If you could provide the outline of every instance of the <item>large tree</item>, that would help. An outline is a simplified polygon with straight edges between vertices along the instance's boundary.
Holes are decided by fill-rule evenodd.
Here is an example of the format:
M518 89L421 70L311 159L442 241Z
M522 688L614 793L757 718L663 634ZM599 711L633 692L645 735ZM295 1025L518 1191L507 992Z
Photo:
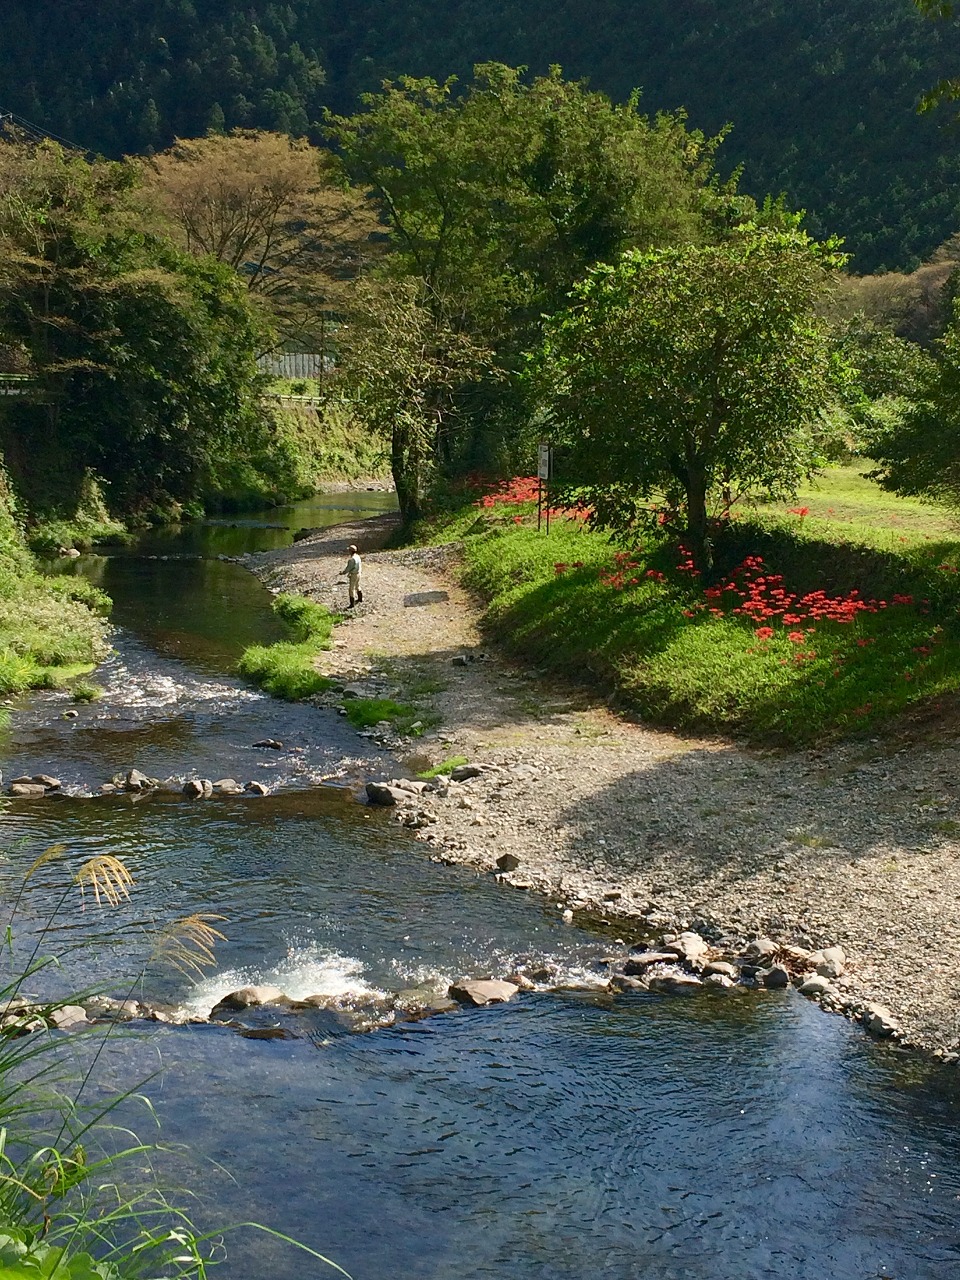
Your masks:
M171 148L143 163L146 193L159 207L174 238L190 253L213 256L239 273L250 291L266 300L284 338L322 343L328 315L342 306L344 289L373 251L372 236L379 226L376 212L362 192L349 188L330 153L281 134L236 130L229 134L177 140Z
M53 144L36 146L0 144L0 343L17 351L25 371L32 376L32 395L4 401L0 435L10 467L35 509L59 508L69 515L89 473L109 481L113 508L126 513L159 501L199 502L214 491L231 460L261 453L268 426L261 414L255 352L262 343L261 323L242 284L228 268L211 260L197 261L143 229L135 194L137 172L133 166L88 161Z
M558 69L528 80L520 70L493 63L476 67L474 81L461 89L454 81L404 78L365 98L362 112L329 121L351 175L378 195L392 239L391 272L411 277L437 328L463 333L493 354L496 373L453 389L449 420L459 420L460 431L447 437L448 465L509 464L514 435L530 410L517 383L505 387L499 372L519 369L523 352L538 342L542 315L563 306L569 289L593 263L612 261L625 249L705 240L744 215L744 201L712 177L717 140L687 129L683 115L643 116L636 95L621 105L562 77Z
M827 272L842 263L835 244L818 245L798 230L777 232L745 228L722 244L627 253L616 265L596 267L574 293L575 305L549 322L537 378L559 453L559 490L567 501L581 500L593 509L595 521L623 534L648 516L651 502L668 511L688 538L700 569L711 569L710 502L721 494L789 494L817 460L817 417L831 394L831 365L826 336L814 317Z

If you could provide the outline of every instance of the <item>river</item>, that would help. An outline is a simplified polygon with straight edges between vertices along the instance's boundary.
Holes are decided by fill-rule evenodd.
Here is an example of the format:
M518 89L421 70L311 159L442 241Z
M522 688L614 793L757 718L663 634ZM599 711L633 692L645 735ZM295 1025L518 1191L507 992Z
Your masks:
M106 694L68 720L65 693L40 693L17 702L0 748L4 774L54 772L64 781L65 799L11 803L3 813L3 880L8 892L40 849L62 840L76 858L106 851L124 857L135 877L131 901L115 910L70 907L55 920L54 944L64 955L63 984L134 984L130 990L205 1014L220 995L249 981L273 981L295 997L325 991L374 1008L378 992L445 985L459 975L504 975L520 960L553 967L552 989L522 995L508 1005L358 1031L325 1010L308 1015L260 1014L259 1027L280 1026L283 1038L253 1038L217 1025L132 1024L103 1060L103 1087L123 1087L157 1072L147 1087L170 1149L162 1176L192 1193L191 1213L203 1225L261 1221L333 1258L357 1280L893 1280L953 1280L960 1272L960 1096L955 1075L871 1040L788 990L715 999L605 993L600 959L612 940L564 924L553 904L458 868L430 864L423 846L352 797L356 736L330 711L272 702L230 675L243 645L276 636L267 592L238 565L215 557L285 544L294 530L382 509L383 494L332 497L257 517L149 534L132 549L83 558L80 568L115 598L115 651L95 676ZM188 803L176 797L91 797L101 781L133 765L152 773L265 779L276 794ZM224 916L215 968L197 984L151 956L153 930L197 910ZM222 1274L230 1280L289 1280L335 1274L271 1236L247 1230L229 1234ZM45 926L61 872L51 863L25 895L16 930L22 942ZM278 752L253 747L265 735L283 742Z

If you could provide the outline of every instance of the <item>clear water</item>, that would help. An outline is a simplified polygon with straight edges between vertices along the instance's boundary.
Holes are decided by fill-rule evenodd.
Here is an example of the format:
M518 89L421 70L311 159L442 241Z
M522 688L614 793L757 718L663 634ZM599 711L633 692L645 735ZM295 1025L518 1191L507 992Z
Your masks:
M122 855L137 877L132 901L116 911L68 908L58 919L65 982L129 982L152 997L205 1013L223 992L250 980L275 981L295 996L321 991L363 1004L414 985L443 989L452 976L507 973L519 961L550 961L564 990L536 991L492 1010L450 1013L356 1035L332 1014L263 1014L286 1038L253 1040L227 1028L144 1026L120 1040L105 1065L105 1085L123 1086L160 1069L149 1090L172 1151L163 1173L197 1195L192 1212L206 1225L255 1219L332 1257L358 1280L767 1280L951 1280L960 1273L960 1098L955 1077L877 1044L789 992L711 999L605 995L599 961L611 942L562 924L556 906L460 869L429 864L424 847L340 790L307 785L357 749L335 717L311 707L283 708L238 685L228 673L230 654L270 627L266 594L236 565L199 562L196 590L164 576L170 563L129 556L101 567L124 628L103 678L109 693L81 722L59 720L64 703L44 694L15 713L4 753L4 773L34 762L72 777L76 790L129 761L151 770L181 761L248 763L264 725L303 750L279 752L274 774L289 785L265 800L69 799L11 806L3 815L6 889L44 845L63 839L76 859L100 851ZM225 916L215 970L198 985L151 959L151 928L198 909ZM284 1280L333 1273L267 1236L244 1230L230 1236L223 1274L234 1280ZM23 946L46 918L67 869L53 862L25 895L18 935ZM209 584L221 591L221 607L209 607Z

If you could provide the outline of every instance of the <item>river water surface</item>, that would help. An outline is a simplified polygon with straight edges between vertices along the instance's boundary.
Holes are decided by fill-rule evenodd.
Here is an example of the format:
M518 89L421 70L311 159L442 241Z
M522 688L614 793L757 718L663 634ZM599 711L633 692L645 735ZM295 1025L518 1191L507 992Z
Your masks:
M66 721L67 695L42 693L17 705L2 745L3 773L54 771L72 797L12 805L2 814L5 889L46 845L62 840L76 858L106 851L123 857L136 877L132 900L120 909L61 912L55 934L68 986L134 982L133 990L204 1014L223 993L251 981L273 981L295 997L322 992L375 1003L377 993L446 985L454 976L505 975L517 961L552 966L563 989L524 994L508 1005L356 1032L331 1015L260 1015L261 1030L278 1024L287 1038L255 1039L219 1026L134 1025L105 1059L103 1087L123 1087L159 1071L147 1088L172 1151L162 1172L195 1196L190 1211L202 1225L259 1220L333 1258L357 1280L873 1280L952 1280L960 1274L960 1095L953 1073L931 1069L788 992L709 999L630 994L609 999L598 962L612 941L563 924L556 906L461 869L429 864L423 847L333 783L350 781L358 740L335 715L315 707L280 705L243 686L229 673L243 645L276 637L267 594L243 568L215 557L285 544L294 529L382 509L383 495L338 497L244 521L152 535L117 555L84 558L81 568L115 599L115 651L96 675L107 694ZM176 798L85 798L113 773L135 765L149 774L258 777L280 787L278 795L189 804ZM153 930L195 910L224 916L216 966L199 984L151 959ZM248 1231L231 1234L221 1274L234 1280L289 1280L335 1274L271 1237ZM49 916L60 871L51 863L26 893L17 933L27 941ZM253 748L264 735L284 742L281 752Z

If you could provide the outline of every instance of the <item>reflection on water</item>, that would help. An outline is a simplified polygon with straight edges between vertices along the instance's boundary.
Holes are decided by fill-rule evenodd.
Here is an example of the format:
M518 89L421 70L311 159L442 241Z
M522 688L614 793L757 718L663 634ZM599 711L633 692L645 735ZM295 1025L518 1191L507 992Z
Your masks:
M786 992L686 999L602 992L604 940L562 924L557 907L460 868L430 865L423 847L346 793L308 785L343 769L357 741L336 718L312 706L282 707L228 674L242 646L275 636L268 594L236 565L208 559L146 557L232 555L289 540L291 527L318 524L346 497L255 521L153 533L131 552L83 562L117 599L117 651L98 673L107 695L63 722L64 694L41 694L18 707L2 752L4 769L57 771L78 790L132 763L160 776L188 763L207 776L259 774L299 788L263 799L226 799L191 805L171 796L14 803L3 813L0 885L8 902L36 853L59 840L70 853L38 871L22 899L16 945L29 948L66 890L54 937L65 966L35 979L47 991L100 984L205 1013L230 987L267 980L300 997L314 992L365 997L421 986L442 992L454 976L508 975L517 964L552 966L560 990L526 993L508 1005L352 1034L331 1015L261 1011L260 1026L276 1023L290 1038L251 1041L226 1028L145 1026L119 1038L97 1067L101 1086L122 1089L160 1069L148 1088L172 1149L164 1176L196 1193L195 1216L205 1225L261 1220L333 1257L359 1280L921 1280L953 1280L960 1272L960 1103L955 1078L865 1039L860 1030ZM157 928L196 910L225 916L215 969L198 984L159 963L153 951ZM233 1280L292 1280L331 1273L264 1234L232 1235L223 1275ZM122 857L136 876L133 898L115 911L80 910L68 883L75 861L104 851ZM283 750L268 754L252 745L265 735L283 740Z

